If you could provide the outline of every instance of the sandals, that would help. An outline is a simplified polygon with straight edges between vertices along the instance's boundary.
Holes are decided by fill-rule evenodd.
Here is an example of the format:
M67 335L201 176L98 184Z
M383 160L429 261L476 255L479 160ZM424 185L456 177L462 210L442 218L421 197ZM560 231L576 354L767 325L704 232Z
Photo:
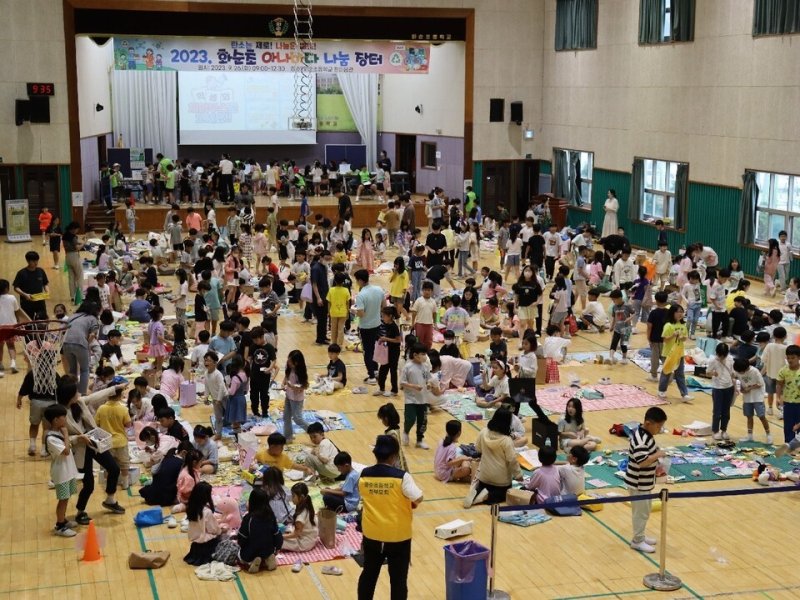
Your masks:
M343 572L341 568L334 566L324 566L321 570L322 574L327 575L338 576L342 576Z

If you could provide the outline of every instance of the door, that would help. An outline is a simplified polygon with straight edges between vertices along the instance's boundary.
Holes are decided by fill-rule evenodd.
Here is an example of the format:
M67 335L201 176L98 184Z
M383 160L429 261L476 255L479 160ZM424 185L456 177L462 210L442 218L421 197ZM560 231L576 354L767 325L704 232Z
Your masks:
M490 162L484 163L483 172L483 197L481 201L482 210L484 215L493 216L497 214L497 210L499 206L504 205L511 210L511 192L510 188L511 162Z
M64 219L59 210L58 185L58 179L57 166L27 166L22 169L25 194L29 204L29 213L30 231L32 235L37 235L39 231L38 224L38 215L42 206L47 206L54 215Z
M0 232L6 234L5 215L5 201L16 197L16 193L14 187L14 171L13 167L4 166L0 165Z
M408 173L407 184L402 191L407 191L416 192L416 135L402 135L398 134L396 137L395 162L397 163L393 166L396 171L400 171Z

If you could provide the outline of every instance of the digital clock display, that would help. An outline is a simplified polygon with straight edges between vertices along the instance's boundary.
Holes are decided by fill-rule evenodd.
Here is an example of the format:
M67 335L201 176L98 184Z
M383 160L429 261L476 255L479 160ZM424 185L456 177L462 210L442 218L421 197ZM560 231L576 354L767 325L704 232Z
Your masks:
M28 96L54 96L54 83L27 83L27 92Z

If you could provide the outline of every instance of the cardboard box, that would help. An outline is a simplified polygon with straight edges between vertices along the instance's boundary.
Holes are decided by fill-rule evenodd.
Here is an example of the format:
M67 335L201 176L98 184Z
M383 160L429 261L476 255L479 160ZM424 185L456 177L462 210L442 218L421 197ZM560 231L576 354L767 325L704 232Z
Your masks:
M512 489L507 490L506 497L506 503L511 506L521 506L528 505L533 503L533 492L529 490L512 488Z
M458 519L438 526L435 530L435 537L442 539L449 539L472 534L473 529L473 521L465 521Z

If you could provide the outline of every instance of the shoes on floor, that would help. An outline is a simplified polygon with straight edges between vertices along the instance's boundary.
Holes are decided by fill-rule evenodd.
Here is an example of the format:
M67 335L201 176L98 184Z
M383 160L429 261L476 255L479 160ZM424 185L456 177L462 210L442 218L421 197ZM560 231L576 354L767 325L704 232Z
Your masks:
M690 395L684 395L683 397L682 395L681 401L685 403L690 403L693 399L694 401L694 397Z
M372 395L376 397L383 397L385 393L385 392L381 390L374 391Z
M645 536L644 541L644 543L650 546L656 546L658 542L656 538Z
M298 573L302 570L303 566L303 562L297 561L292 567L292 572L294 573Z
M657 382L659 381L659 377L655 377L651 375L647 377L647 381L653 382Z
M377 379L373 377L368 377L363 381L369 385L377 385Z
M54 535L61 537L75 537L77 534L77 532L67 526L67 524L62 525L54 527Z
M771 445L772 443L773 445L773 438L771 434L767 434L766 437L766 443Z
M653 545L648 544L643 541L638 543L631 543L630 546L634 550L645 553L655 553L656 549Z
M181 523L180 526L180 530L183 534L184 533L188 532L189 524L189 523L188 519L184 519Z
M117 502L111 503L107 501L103 501L102 504L103 507L115 514L123 514L126 512L124 507L123 507Z
M740 442L752 442L753 440L753 435L750 433L749 432L746 436L740 439Z
M660 399L665 399L667 395L666 392L658 391L658 393L657 394Z
M478 493L477 486L475 483L470 488L468 492L463 501L463 507L466 509L470 508L474 503Z
M178 524L178 523L174 516L171 515L165 519L164 522L167 526L168 528L172 529L177 528Z
M84 511L79 511L76 515L75 521L80 525L89 525L91 519L88 514Z
M722 439L728 441L726 440L730 440L730 436L727 431L722 431L721 436L722 434Z
M767 410L767 415L772 416L774 415L774 411L772 407L769 407Z
M261 567L262 561L261 557L256 557L250 564L248 569L248 573L253 574L258 573Z
M36 455L36 445L34 444L30 444L28 448L27 454L32 457Z
M45 458L49 456L47 449L45 445L43 445L40 450L40 457Z
M416 448L417 448L425 450L429 450L431 448L430 447L425 441L421 440L416 443Z
M715 441L719 441L722 440L722 433L718 431L719 432L714 433L713 436L712 436Z
M409 435L406 433L402 433L401 440L402 440L402 444L403 446L407 446L410 444Z
M789 444L785 443L776 449L775 453L776 457L781 457L789 453L790 452L790 448Z

